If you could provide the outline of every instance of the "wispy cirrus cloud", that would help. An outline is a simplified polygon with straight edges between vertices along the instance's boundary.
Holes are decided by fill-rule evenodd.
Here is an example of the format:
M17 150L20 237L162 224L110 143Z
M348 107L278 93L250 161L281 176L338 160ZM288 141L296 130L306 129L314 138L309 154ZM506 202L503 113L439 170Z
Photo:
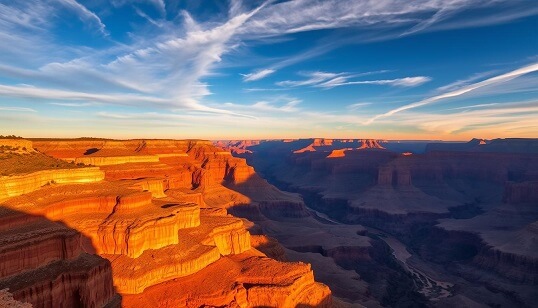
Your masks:
M280 114L285 113L295 113L301 110L298 106L303 101L294 97L290 97L286 95L280 95L278 96L268 97L267 99L258 101L254 103L250 104L242 104L230 103L230 102L218 105L217 108L224 108L232 110L242 114L247 113L257 113L262 112L266 115L269 113L276 113Z
M344 72L340 73L317 72L301 73L309 78L306 79L293 81L289 80L277 82L277 86L290 87L308 86L329 89L336 87L354 85L386 85L400 87L412 87L421 85L431 80L431 78L426 76L408 77L392 79L366 80L348 80L355 77L356 77L382 73L389 72L386 70L354 74Z
M86 7L75 0L55 0L57 1L66 7L76 12L84 22L88 22L93 23L97 26L98 30L104 35L108 35L106 28L101 19L93 12L86 8Z
M470 9L488 9L495 6L502 6L504 11L512 9L521 12L526 16L536 14L534 6L529 2L514 3L513 1L479 0L450 0L444 1L422 0L418 6L416 2L410 1L389 0L383 1L328 0L296 0L276 3L269 9L262 12L246 24L241 31L249 34L266 35L279 35L283 33L292 33L324 29L331 29L347 27L373 28L374 27L400 29L398 36L405 33L410 34L422 31L435 24L443 21L454 13ZM498 22L490 18L491 14L476 14L473 19L475 23L480 21L484 24ZM530 9L524 12L520 9L525 6ZM521 16L511 16L511 18L521 18Z
M413 87L418 86L430 81L431 79L430 77L422 76L418 76L416 77L408 77L392 79L371 80L359 81L346 81L342 79L334 79L318 85L317 86L325 88L332 88L341 86L356 85L366 85L370 84L377 85L386 85L398 87Z
M23 107L11 106L0 106L0 110L5 111L23 112L33 112L33 113L37 112L35 109Z
M476 73L467 78L458 80L447 85L442 86L436 89L440 92L452 91L458 89L476 81L492 75L495 72L491 71L486 72Z
M247 82L252 81L254 81L262 79L274 73L276 71L272 69L264 69L252 73L246 74L241 74L243 77L243 81Z
M507 73L495 76L477 83L470 84L461 88L438 95L413 103L402 106L388 111L382 114L379 114L371 118L364 122L366 126L381 118L388 117L403 111L427 105L446 99L457 97L490 85L500 84L521 76L538 71L538 63L534 63L520 68Z
M48 104L52 105L66 107L88 107L98 105L98 103L90 103L92 102L84 103L67 103L69 102L63 103L53 102Z
M418 5L412 1L389 0L385 1L325 0L297 0L280 2L270 6L245 24L239 31L248 38L255 37L260 38L286 35L287 34L319 30L348 28L355 29L358 34L335 39L318 45L287 59L277 61L265 69L276 70L318 56L347 44L363 43L367 41L389 40L428 31L484 26L506 22L537 14L538 9L528 1L517 2L506 0L450 0L446 1L424 0ZM485 10L485 14L474 14L472 19L458 18L458 13L471 10ZM490 10L496 7L500 9Z
M361 103L356 103L348 105L345 107L349 110L357 110L365 106L371 105L373 103L367 102L359 102Z
M487 103L480 106L473 106L476 110L469 109L464 111L443 114L437 113L425 113L411 112L395 116L396 118L392 120L402 124L419 128L428 132L436 133L445 135L456 134L463 132L473 132L473 131L492 134L486 130L491 130L495 133L503 132L509 135L513 129L526 127L526 135L531 127L538 128L538 124L535 120L538 113L538 101L528 101L523 103L519 102Z
M187 32L179 36L162 35L142 44L136 44L119 48L119 54L112 49L110 53L104 52L102 57L96 56L79 58L63 62L49 62L36 69L26 69L0 64L0 71L8 75L15 80L34 81L32 87L16 85L0 85L0 93L6 96L16 97L37 98L47 100L68 100L82 101L89 100L108 104L133 105L143 106L149 104L156 107L167 108L183 108L206 112L213 112L225 114L235 114L226 110L220 110L200 104L200 99L211 94L207 84L200 80L211 74L214 65L221 61L222 55L228 52L237 31L246 21L264 7L263 5L253 10L237 15L220 24L197 24L187 12L183 12ZM73 0L58 0L63 4L79 11L87 17L97 21L97 16ZM112 54L114 59L109 60Z
M323 39L317 39L292 54L286 54L241 66L249 73L243 75L245 83L276 75L281 69L322 55L347 44L367 43L371 40L384 40L431 31L499 23L535 14L537 10L521 1L497 0L424 0L419 3L396 0L371 1L339 0L307 0L271 1L257 7L259 1L230 0L228 8L210 18L188 11L189 6L182 12L175 3L161 0L117 0L100 5L74 0L26 0L0 3L0 39L3 43L0 55L0 93L6 98L25 98L30 107L43 102L66 107L83 107L98 104L101 111L112 105L119 105L124 109L158 109L162 113L143 113L124 120L139 121L150 115L155 125L170 112L175 116L167 118L172 122L181 119L177 113L188 113L192 125L196 125L196 119L210 119L216 123L234 123L234 117L243 116L248 125L263 123L265 129L274 126L296 129L300 127L331 125L340 121L349 125L368 121L372 115L368 113L353 116L338 113L368 106L343 101L338 110L328 116L315 111L315 104L298 98L276 101L266 97L253 98L250 105L218 103L226 99L217 96L214 76L225 72L229 55L237 55L242 48L253 52L259 43L278 42L294 39L297 33L324 29ZM395 87L413 87L430 81L428 76L412 76L397 78L358 78L382 72L350 73L310 72L295 80L285 77L276 87L244 89L251 95L259 91L285 91L295 87L309 87L308 91L355 85L383 85ZM105 36L121 27L107 27L104 22L120 5L122 10L133 9L137 23L126 32ZM64 18L83 21L79 31L95 39L80 42L76 40L62 42L55 30L61 27ZM486 75L459 81L438 91L448 92L466 88ZM127 37L120 42L112 40L123 36Z
M296 107L301 103L301 100L295 99L292 100L280 106L276 106L271 103L272 102L262 101L256 102L256 103L250 106L250 108L256 109L262 111L269 111L290 112L296 112L300 110Z
M289 80L281 81L277 82L276 85L281 86L288 87L311 86L315 86L334 79L340 76L347 75L347 73L334 73L326 72L317 71L313 72L303 72L299 74L309 78L302 80L297 80L293 81Z

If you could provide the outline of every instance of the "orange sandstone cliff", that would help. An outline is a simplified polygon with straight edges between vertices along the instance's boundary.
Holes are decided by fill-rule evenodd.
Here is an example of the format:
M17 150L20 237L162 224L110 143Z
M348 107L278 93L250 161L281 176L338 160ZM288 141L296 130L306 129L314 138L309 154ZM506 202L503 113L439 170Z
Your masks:
M283 193L261 179L245 161L205 141L191 140L114 140L79 139L71 140L23 140L27 153L17 153L15 159L30 159L36 155L47 164L0 177L0 289L3 293L1 300L31 304L35 307L193 307L208 306L231 307L330 307L332 302L329 287L315 281L309 264L298 262L282 262L268 257L265 253L280 260L284 260L282 248L272 239L256 236L253 241L244 220L227 214L227 208L238 206L252 207L261 212L270 212L275 208L274 215L300 215L304 209L296 196ZM257 192L248 197L240 192ZM50 160L55 167L48 168Z

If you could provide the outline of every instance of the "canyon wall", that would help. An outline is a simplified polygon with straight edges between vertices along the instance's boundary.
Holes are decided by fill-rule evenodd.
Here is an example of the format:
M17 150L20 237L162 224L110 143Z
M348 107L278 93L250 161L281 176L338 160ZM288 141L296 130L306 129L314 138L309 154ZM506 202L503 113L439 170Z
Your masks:
M179 306L196 307L205 305L251 307L257 306L294 307L298 305L328 307L332 304L331 293L328 287L315 281L311 267L301 263L284 263L273 260L254 248L245 221L228 214L222 202L222 195L266 211L289 215L305 209L300 198L282 193L259 177L244 159L234 157L206 141L192 140L114 140L80 139L76 140L34 140L33 146L42 153L60 159L101 166L87 168L48 170L0 178L0 290L8 289L14 300L40 307L82 306L87 307L117 306L132 307L148 306L157 307L175 303ZM257 192L254 199L242 195L235 187ZM165 291L175 285L174 292ZM234 282L231 291L228 282Z

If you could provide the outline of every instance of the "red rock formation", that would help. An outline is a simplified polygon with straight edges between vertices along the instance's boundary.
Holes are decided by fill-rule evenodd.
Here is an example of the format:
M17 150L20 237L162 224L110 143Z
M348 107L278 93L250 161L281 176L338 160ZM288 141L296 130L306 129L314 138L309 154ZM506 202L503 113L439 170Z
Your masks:
M360 139L361 145L358 149L385 149L384 147L380 145L380 144L377 140L371 139L362 139L361 141Z
M326 157L329 158L333 158L344 157L346 151L350 151L354 149L351 148L346 148L342 149L338 149L332 150L332 152Z
M214 145L225 149L230 151L235 154L238 154L251 153L253 152L247 148L253 146L260 144L261 140L229 140L227 141L216 141L215 140Z
M244 159L236 158L204 141L142 140L117 141L113 140L35 140L38 150L63 158L103 165L102 169L86 168L64 171L50 170L23 176L0 178L0 191L4 197L5 214L0 207L0 289L8 287L16 300L27 301L39 307L73 306L98 307L118 303L115 290L125 298L124 306L165 306L175 302L179 306L219 306L236 304L242 307L266 306L293 307L297 305L329 306L331 302L330 290L325 286L315 282L310 266L298 263L288 264L272 260L251 247L251 238L243 220L228 215L224 208L240 203L251 204L259 210L292 213L304 211L304 204L297 196L284 194L257 176ZM223 184L257 192L255 201L227 188ZM165 285L181 286L172 292L166 291ZM203 273L213 268L218 270L208 277ZM268 297L263 293L270 291L276 296Z
M325 146L329 146L333 145L333 140L331 139L317 138L313 140L312 146L317 147Z
M299 154L297 153L313 152L317 152L316 147L330 148L333 144L334 140L330 139L317 138L312 141L312 143L307 146L297 150L293 151L293 153Z
M293 153L297 154L301 153L310 152L314 152L317 150L315 149L313 144L311 144L301 149L293 151Z

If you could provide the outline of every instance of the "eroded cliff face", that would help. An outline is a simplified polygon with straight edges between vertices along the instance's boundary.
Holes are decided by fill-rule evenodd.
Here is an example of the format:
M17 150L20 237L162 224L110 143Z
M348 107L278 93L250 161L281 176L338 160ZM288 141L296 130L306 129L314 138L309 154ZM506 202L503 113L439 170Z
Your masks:
M246 229L245 221L228 214L226 208L238 203L271 212L271 204L281 209L275 212L287 213L286 206L292 205L291 213L304 210L300 197L284 194L258 177L244 159L237 158L205 141L147 140L93 140L35 140L34 145L38 151L63 159L103 166L66 170L47 170L21 175L0 178L0 288L9 290L15 300L39 307L79 306L96 307L119 305L121 296L125 307L178 305L187 307L212 306L249 307L295 307L299 305L330 307L332 300L328 287L315 281L310 265L302 263L282 263L269 258L252 246L250 232ZM250 197L231 189L237 187L250 191L266 191ZM274 243L271 251L279 258L278 245Z
M1 214L0 243L0 283L1 289L7 289L17 301L30 304L34 307L70 307L74 306L101 307L109 304L114 305L119 299L113 285L110 263L101 257L84 252L81 233L68 227L64 224L51 221L44 217L10 209L5 205L0 210Z
M505 185L503 197L503 201L509 203L513 204L526 203L538 203L538 181L526 181L519 183L511 182L507 182Z

